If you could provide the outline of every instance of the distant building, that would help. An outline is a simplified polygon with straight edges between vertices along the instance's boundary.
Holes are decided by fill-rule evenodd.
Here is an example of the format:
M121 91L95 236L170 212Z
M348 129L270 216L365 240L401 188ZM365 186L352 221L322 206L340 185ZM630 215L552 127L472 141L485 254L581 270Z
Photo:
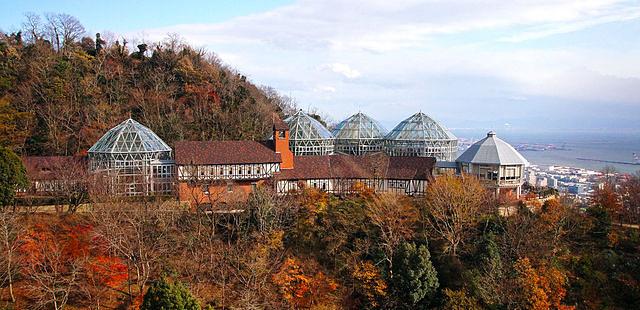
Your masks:
M514 192L517 198L521 193L521 187L524 182L524 171L529 162L517 151L510 145L496 136L495 132L492 131L487 134L487 137L471 145L464 153L460 155L456 161L461 172L476 176L489 188L494 190L496 197L505 192Z
M552 177L547 177L547 186L554 189L558 189L558 180Z
M547 178L545 177L539 176L541 177L537 177L535 184L536 187L546 187L548 183L547 182Z
M78 186L84 186L87 176L87 158L78 156L27 156L22 158L22 162L26 170L26 175L30 185L21 193L21 196L38 197L56 197L61 193L74 189Z

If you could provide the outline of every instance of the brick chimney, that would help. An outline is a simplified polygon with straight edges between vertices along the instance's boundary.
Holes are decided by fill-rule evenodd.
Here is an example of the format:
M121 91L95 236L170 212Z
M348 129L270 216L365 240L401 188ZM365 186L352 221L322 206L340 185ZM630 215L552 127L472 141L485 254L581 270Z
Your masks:
M273 128L274 150L277 153L281 154L281 160L280 169L294 169L294 156L289 147L289 128L287 124L283 121L282 121L278 115L274 113L273 116Z

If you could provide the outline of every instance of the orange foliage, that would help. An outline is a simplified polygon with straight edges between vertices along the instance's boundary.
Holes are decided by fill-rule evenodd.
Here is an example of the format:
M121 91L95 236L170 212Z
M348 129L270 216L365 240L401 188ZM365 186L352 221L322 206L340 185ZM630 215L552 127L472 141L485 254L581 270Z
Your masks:
M616 191L613 185L605 184L602 189L596 189L593 194L591 198L594 205L598 205L603 207L609 214L614 215L619 215L622 211L623 207L622 202L619 195Z
M296 307L308 307L315 305L324 300L333 292L337 289L338 285L335 281L321 272L319 272L312 276L305 274L301 265L295 258L287 258L278 272L272 278L273 283L278 286L283 297L291 304Z
M520 258L516 263L515 267L518 277L518 284L523 301L527 308L534 309L573 309L573 307L564 305L561 303L566 294L565 283L566 285L566 277L561 271L555 268L549 268L541 267L537 269L532 266L528 258Z
M120 258L115 257L103 256L96 256L88 265L89 275L98 285L103 285L114 289L122 286L127 278L127 267Z
M355 266L354 270L352 272L352 276L354 279L356 289L368 302L374 308L378 306L378 299L387 296L387 284L382 278L377 268L370 261L366 261Z

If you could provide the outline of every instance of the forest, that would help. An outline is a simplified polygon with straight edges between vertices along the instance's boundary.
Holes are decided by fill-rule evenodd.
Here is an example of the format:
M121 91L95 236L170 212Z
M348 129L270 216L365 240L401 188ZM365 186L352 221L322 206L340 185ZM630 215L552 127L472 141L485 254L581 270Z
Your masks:
M254 86L245 76L222 64L213 54L192 48L174 36L157 43L140 43L133 49L126 40L87 35L80 21L66 14L28 15L20 32L0 33L0 304L2 309L281 309L631 309L640 303L640 234L637 226L620 224L640 222L640 175L635 175L622 185L612 180L596 191L588 205L574 206L560 198L519 204L507 216L498 211L505 202L492 199L480 182L473 177L439 176L433 180L422 198L373 193L364 186L352 195L339 197L308 188L297 195L280 196L261 186L247 200L228 207L242 212L216 212L206 208L180 208L161 200L92 199L80 210L42 212L37 208L14 207L15 190L27 182L19 155L82 155L104 132L130 115L145 124L170 144L178 140L265 139L270 133L273 112L284 116L295 109L295 102L267 87Z

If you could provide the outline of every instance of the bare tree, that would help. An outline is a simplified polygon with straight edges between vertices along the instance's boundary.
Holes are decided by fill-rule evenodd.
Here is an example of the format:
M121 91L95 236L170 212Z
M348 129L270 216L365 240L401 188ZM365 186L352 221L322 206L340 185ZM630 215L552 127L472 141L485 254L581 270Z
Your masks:
M381 244L384 254L384 258L389 265L390 273L392 268L392 261L395 251L399 244L406 240L410 239L413 235L415 224L418 218L418 211L407 199L396 194L384 194L375 197L373 201L367 205L366 213L372 224L378 228L380 234Z
M37 13L29 12L25 14L26 20L23 22L22 27L26 37L27 42L35 43L42 39L44 35L43 25L41 17Z
M451 175L444 175L437 178L427 187L423 211L426 223L435 237L441 240L446 244L444 252L457 257L459 246L465 242L473 233L482 215L488 212L487 193L483 185L476 178L469 176L458 177Z
M9 207L1 207L0 212L0 246L2 255L0 255L0 261L3 267L0 272L0 283L4 286L5 282L8 286L11 300L14 304L16 300L14 295L13 286L15 276L18 266L16 259L17 253L21 243L19 236L23 234L24 230L24 226L19 221L19 215L16 211L11 211Z
M45 15L47 23L46 24L46 31L52 42L58 51L64 50L69 45L75 42L85 34L85 29L78 19L68 14L63 13L57 14L47 13Z

